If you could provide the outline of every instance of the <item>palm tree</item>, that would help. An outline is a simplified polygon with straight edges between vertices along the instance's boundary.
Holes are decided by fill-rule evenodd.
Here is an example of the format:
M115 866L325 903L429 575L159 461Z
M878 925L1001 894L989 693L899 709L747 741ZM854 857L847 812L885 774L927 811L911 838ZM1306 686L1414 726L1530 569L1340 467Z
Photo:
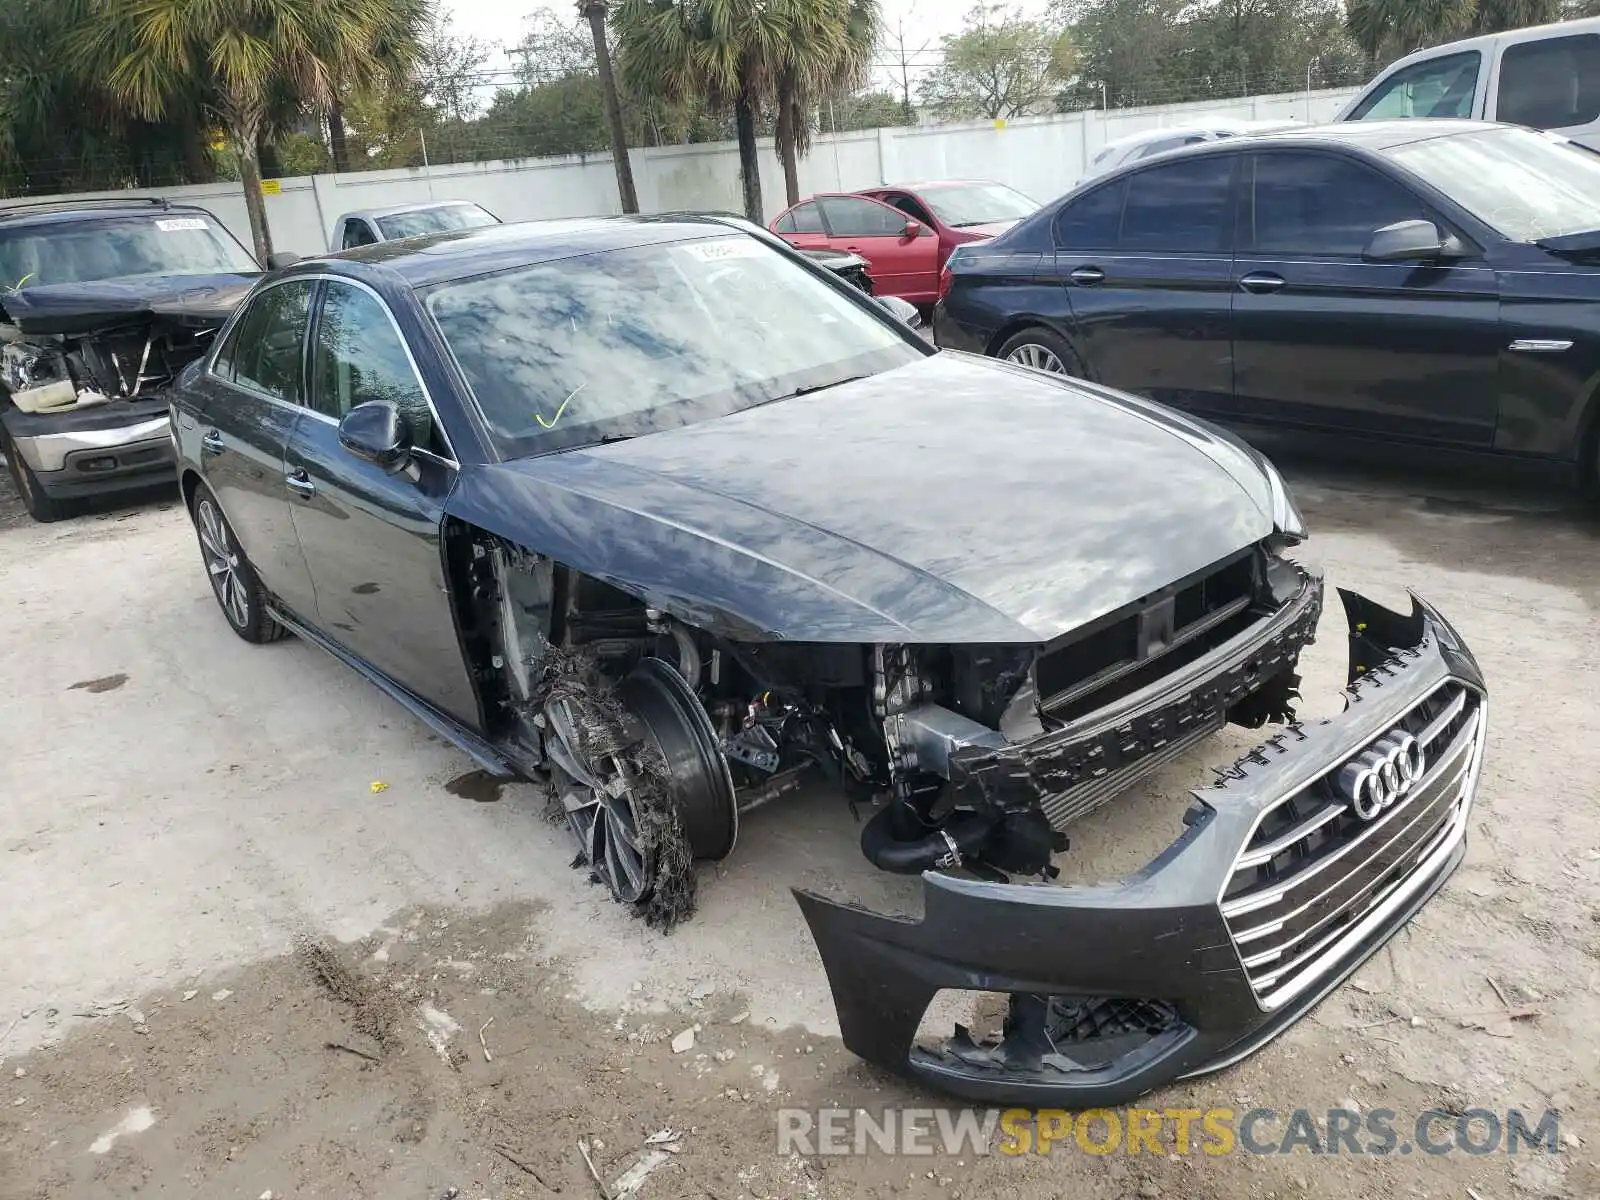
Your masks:
M1558 21L1562 14L1562 0L1478 0L1471 28L1472 33L1489 33Z
M758 224L763 218L757 134L763 100L773 95L776 73L787 52L785 44L791 23L784 9L791 0L621 0L615 16L620 66L627 89L634 94L685 102L701 96L714 112L733 112L740 158L744 213Z
M621 206L624 213L635 213L639 211L619 96L607 42L606 28L607 0L577 0L577 9L589 25L593 41L599 80L602 92Z
M800 202L797 158L809 150L811 98L829 92L851 91L864 83L881 27L881 10L878 0L783 0L783 10L789 26L775 78L776 125L775 144L784 170L787 205Z
M1351 35L1375 63L1386 49L1405 54L1421 47L1445 41L1468 27L1473 19L1477 5L1475 0L1350 0L1347 11L1347 26Z
M389 0L370 6L369 18L375 22L367 31L364 41L367 51L354 59L337 63L336 83L326 109L330 152L334 170L342 172L351 170L344 111L345 97L352 92L402 86L419 52L421 37L433 11L429 0Z
M393 0L66 0L76 12L74 47L88 62L104 65L107 87L135 116L159 120L194 81L205 80L237 156L256 254L264 264L272 250L261 187L258 138L267 126L274 97L285 90L303 106L327 107L343 74L372 57L371 32L383 25Z

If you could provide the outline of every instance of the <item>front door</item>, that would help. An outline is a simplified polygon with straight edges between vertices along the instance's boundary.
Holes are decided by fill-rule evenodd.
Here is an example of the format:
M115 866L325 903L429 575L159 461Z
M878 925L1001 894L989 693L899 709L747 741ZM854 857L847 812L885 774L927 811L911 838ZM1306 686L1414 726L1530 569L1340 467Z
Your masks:
M1244 420L1487 448L1493 441L1498 408L1501 330L1496 274L1480 256L1441 262L1367 262L1362 255L1375 229L1401 220L1428 219L1449 230L1418 194L1370 165L1333 154L1273 151L1253 156L1253 188L1241 210L1240 249L1235 262L1234 327L1235 402L1229 415Z
M1096 188L1060 209L1055 226L1054 272L1070 302L1074 338L1090 375L1099 382L1183 408L1204 412L1216 409L1231 394L1231 294L1234 155L1216 154L1154 166Z
M303 362L311 297L316 284L309 280L287 280L257 292L232 328L211 370L200 377L206 403L200 421L203 478L219 503L242 550L267 589L292 613L309 618L317 611L312 583L293 528L284 477L285 449L305 399Z
M482 726L476 695L464 661L444 571L440 541L444 501L456 477L443 431L438 429L424 389L386 305L375 294L352 282L328 279L313 331L310 382L313 407L294 432L286 458L294 525L318 595L318 624L326 635L393 680L473 729ZM350 454L339 444L337 420L352 408L368 401L393 402L407 419L414 445L423 449L406 472L391 474Z
M829 232L828 247L860 255L867 263L877 294L901 297L915 303L931 303L937 299L939 263L938 237L930 227L910 224L906 215L887 205L863 196L824 196L820 202Z

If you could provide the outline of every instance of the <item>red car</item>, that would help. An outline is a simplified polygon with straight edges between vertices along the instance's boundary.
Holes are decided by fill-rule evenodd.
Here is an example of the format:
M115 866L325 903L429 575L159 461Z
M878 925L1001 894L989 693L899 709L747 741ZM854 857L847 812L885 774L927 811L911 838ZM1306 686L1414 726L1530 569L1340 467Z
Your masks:
M1040 207L1032 199L999 183L980 181L947 181L871 188L858 193L819 194L783 212L771 224L770 229L798 248L849 251L867 260L876 295L897 296L917 304L931 305L938 297L942 267L955 245L994 237Z

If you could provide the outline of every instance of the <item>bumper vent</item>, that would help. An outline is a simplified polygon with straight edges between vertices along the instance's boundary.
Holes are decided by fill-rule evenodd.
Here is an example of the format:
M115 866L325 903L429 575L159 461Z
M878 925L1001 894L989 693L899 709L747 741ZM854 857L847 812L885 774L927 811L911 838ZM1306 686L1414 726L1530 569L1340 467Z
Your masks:
M1237 860L1221 898L1221 911L1247 976L1263 1008L1276 1008L1321 977L1428 878L1463 834L1487 724L1482 698L1457 683L1447 683L1434 692L1350 761L1370 765L1409 737L1422 750L1423 770L1413 780L1392 772L1384 795L1389 802L1364 819L1344 791L1353 775L1341 764L1268 810Z

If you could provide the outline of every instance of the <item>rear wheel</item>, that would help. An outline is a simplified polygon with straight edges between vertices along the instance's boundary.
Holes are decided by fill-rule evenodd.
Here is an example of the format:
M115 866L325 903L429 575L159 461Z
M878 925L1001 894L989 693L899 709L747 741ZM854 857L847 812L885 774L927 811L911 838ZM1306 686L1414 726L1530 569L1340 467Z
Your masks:
M1015 334L1004 342L996 353L997 358L1048 373L1083 378L1085 373L1082 363L1065 339L1044 327L1030 327Z

